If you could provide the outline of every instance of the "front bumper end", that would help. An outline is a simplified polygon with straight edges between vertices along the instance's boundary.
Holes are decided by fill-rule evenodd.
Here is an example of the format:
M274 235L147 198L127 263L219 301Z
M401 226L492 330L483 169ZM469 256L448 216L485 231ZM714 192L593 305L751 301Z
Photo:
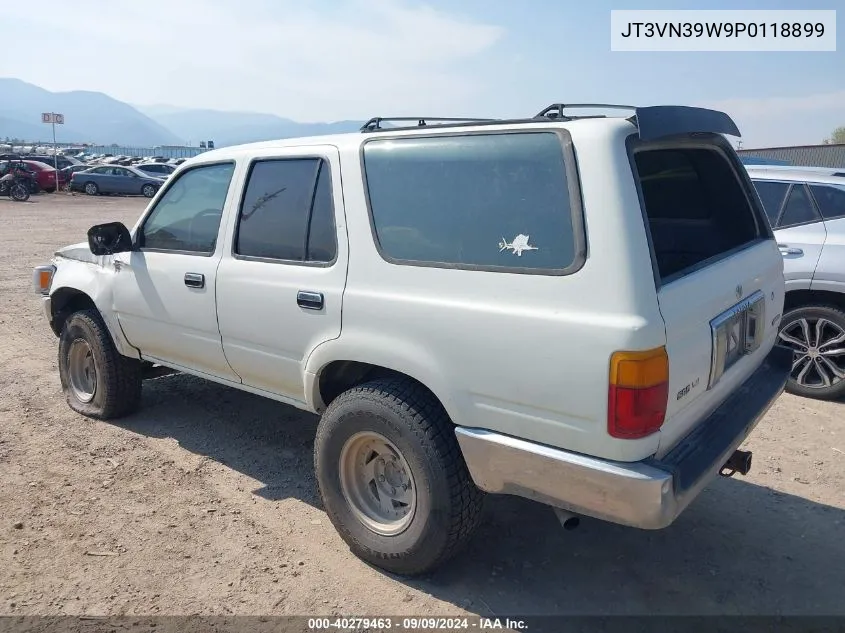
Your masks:
M767 356L759 368L703 422L662 459L649 459L633 463L605 460L538 444L480 429L457 427L456 432L463 455L475 484L486 492L521 496L572 512L642 529L661 529L671 524L687 506L719 472L723 465L753 429L784 390L791 369L792 351L776 346Z

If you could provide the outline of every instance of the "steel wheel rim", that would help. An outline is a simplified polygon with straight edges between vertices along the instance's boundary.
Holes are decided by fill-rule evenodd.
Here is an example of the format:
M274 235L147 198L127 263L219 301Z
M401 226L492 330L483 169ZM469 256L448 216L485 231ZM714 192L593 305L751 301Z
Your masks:
M96 193L96 187L93 183L89 183L85 185L85 190L87 194L92 195Z
M80 402L87 403L93 400L96 393L97 372L92 350L85 339L77 338L71 344L68 351L68 374L70 387L74 395Z
M803 317L793 321L782 327L779 336L781 342L794 351L791 377L798 385L810 389L826 389L837 385L845 379L845 329L826 318L813 318Z
M375 533L386 536L394 536L406 530L414 517L417 501L416 488L410 468L405 458L392 442L378 433L368 431L358 433L349 438L343 446L339 461L339 470L342 493L353 513L363 524Z

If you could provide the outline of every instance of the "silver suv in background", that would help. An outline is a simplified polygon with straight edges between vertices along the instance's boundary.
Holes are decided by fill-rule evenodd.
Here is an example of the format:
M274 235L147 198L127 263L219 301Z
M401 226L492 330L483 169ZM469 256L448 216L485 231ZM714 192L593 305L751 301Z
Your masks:
M747 170L758 192L775 233L779 249L783 257L786 294L780 337L782 343L795 351L793 370L786 390L798 395L824 399L835 399L845 396L845 169L768 166L748 166Z

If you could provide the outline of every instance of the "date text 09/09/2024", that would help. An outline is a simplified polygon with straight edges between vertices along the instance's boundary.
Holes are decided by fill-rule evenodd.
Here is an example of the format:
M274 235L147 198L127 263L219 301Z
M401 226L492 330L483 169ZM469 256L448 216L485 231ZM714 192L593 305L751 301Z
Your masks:
M342 631L373 630L388 630L392 629L410 631L452 631L473 630L482 631L505 630L527 630L527 626L524 620L498 617L491 618L475 616L476 617L371 617L320 617L308 619L308 629L312 631L329 630Z
M738 37L743 36L750 37L775 38L824 37L825 25L821 22L782 22L759 22L632 22L628 22L619 34L623 38L635 37L662 38Z

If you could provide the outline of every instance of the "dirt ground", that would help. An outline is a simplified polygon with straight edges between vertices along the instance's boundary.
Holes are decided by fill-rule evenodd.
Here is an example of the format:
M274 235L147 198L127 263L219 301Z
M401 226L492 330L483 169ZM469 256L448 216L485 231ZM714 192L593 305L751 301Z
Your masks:
M0 614L259 614L420 615L481 614L845 614L845 405L783 396L743 448L754 450L754 467L749 477L715 481L672 527L658 532L638 531L585 519L577 531L563 532L550 509L518 498L490 498L484 523L468 551L430 577L408 581L374 570L351 555L321 510L311 459L317 418L286 406L187 376L170 376L145 383L142 411L117 423L94 422L70 411L60 393L56 362L56 341L31 290L31 267L48 261L56 247L85 240L85 231L93 224L113 220L134 223L146 200L56 194L35 196L29 204L0 200Z

